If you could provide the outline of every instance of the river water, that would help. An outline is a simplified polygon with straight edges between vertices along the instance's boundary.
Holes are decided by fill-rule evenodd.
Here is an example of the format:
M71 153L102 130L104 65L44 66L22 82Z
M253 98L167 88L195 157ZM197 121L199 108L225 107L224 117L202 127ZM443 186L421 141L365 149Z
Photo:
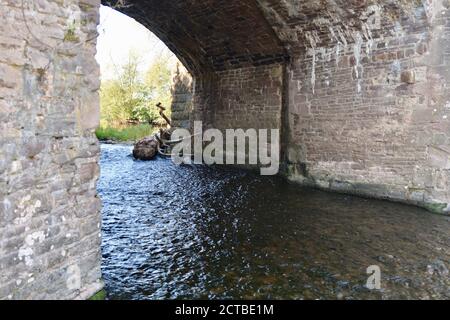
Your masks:
M109 299L341 299L450 299L450 282L447 268L450 268L450 218L431 214L419 208L384 201L372 200L302 188L277 177L262 177L255 173L229 168L213 168L205 166L175 166L170 160L160 159L149 162L134 161L131 155L131 147L123 145L102 145L101 174L98 189L103 202L103 275ZM367 268L375 264L381 269L381 290L366 289Z

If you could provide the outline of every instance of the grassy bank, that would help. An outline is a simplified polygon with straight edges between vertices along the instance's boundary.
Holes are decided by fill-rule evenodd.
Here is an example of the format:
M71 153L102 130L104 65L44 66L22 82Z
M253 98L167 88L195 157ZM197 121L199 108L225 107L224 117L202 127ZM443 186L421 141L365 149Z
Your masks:
M135 141L145 137L151 135L155 132L155 128L147 124L138 125L122 128L106 127L100 126L96 131L97 138L100 140L112 140L121 142L130 141Z

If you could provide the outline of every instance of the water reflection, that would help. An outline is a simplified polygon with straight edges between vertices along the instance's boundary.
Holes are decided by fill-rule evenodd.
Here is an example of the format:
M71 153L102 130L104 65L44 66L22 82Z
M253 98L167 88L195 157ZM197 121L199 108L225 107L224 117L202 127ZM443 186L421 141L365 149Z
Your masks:
M192 298L235 299L337 299L450 298L450 282L446 269L450 264L449 240L450 218L430 214L418 208L381 201L363 199L302 188L275 177L262 177L256 174L227 168L211 168L204 166L175 166L168 159L145 162L134 161L130 156L131 147L118 145L102 145L102 173L98 188L103 201L103 273L110 299L188 299ZM370 291L364 287L367 277L366 268L371 265L380 265L382 272L382 291Z

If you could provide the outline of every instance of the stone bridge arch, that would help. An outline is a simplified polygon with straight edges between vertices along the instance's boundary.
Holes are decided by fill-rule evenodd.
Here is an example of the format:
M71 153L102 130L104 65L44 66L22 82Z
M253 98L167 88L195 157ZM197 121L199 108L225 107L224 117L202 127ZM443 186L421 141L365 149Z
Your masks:
M159 37L177 56L193 76L193 109L190 113L175 110L175 121L186 124L188 120L202 120L205 125L222 128L245 127L280 127L283 81L282 76L284 63L289 60L284 46L266 19L257 1L242 1L238 0L224 1L136 1L130 0L113 2L105 0L103 4L108 5L135 19ZM254 92L254 88L265 88L262 93ZM250 118L262 120L248 124ZM261 117L264 113L264 108L268 109L265 117ZM189 115L189 119L183 119L180 113L185 116Z
M162 39L181 59L196 78L194 89L195 108L191 119L200 119L217 128L281 128L283 132L284 167L286 176L296 182L325 189L405 202L422 206L439 213L450 212L450 62L449 1L329 0L210 0L130 1L120 10L142 23ZM0 230L0 299L87 298L102 288L100 265L100 201L96 195L99 149L94 133L99 117L99 69L94 57L100 0L34 1L0 1Z

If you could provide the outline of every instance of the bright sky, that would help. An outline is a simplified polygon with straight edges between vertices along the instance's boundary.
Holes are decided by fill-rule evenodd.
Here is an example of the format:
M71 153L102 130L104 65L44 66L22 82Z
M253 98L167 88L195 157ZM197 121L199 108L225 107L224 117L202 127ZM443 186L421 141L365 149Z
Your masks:
M110 79L114 77L117 68L119 68L127 62L130 51L135 52L142 58L141 68L143 72L150 66L155 57L163 53L170 52L163 42L147 29L136 21L108 7L102 6L100 10L100 24L98 28L99 34L97 45L97 53L96 58L100 65L101 69L102 79Z

